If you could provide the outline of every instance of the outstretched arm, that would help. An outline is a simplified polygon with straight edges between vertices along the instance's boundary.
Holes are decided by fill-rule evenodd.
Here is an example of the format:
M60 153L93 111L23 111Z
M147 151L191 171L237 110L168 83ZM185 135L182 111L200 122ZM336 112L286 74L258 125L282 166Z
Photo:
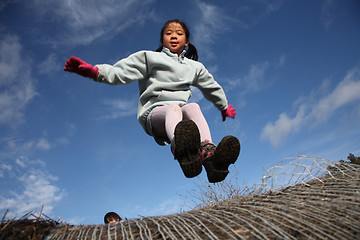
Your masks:
M202 92L205 98L213 102L216 107L221 110L222 117L223 121L225 121L227 116L228 117L235 118L236 114L235 109L231 103L229 106L226 98L225 93L221 86L215 81L213 77L203 65L201 63L200 67L201 66L197 80L193 84L198 87Z
M97 78L98 74L98 68L91 65L80 59L76 57L72 56L67 60L65 64L64 71L66 71L76 73L84 77L86 77L91 78L95 80Z

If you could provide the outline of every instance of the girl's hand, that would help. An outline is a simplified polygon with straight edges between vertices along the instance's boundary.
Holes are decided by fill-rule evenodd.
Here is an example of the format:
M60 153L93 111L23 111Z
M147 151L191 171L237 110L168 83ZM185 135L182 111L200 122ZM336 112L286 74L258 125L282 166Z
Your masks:
M98 75L98 68L95 67L76 57L72 56L67 60L65 64L64 71L66 71L76 73L84 77L88 77L94 79L96 79Z
M226 120L226 116L227 117L235 118L236 114L235 109L231 103L226 110L221 111L222 117L224 122Z

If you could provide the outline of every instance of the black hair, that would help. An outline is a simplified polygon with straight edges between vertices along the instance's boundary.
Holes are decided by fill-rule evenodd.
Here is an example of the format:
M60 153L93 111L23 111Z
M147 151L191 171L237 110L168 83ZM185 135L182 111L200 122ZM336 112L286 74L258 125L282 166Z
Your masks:
M122 219L117 213L113 212L108 212L104 217L104 223L106 224L110 222L110 220L121 221Z
M174 19L166 22L161 30L160 37L160 41L161 45L160 46L156 51L157 52L161 52L163 48L163 38L164 32L166 28L168 25L169 24L174 22L180 24L184 30L187 42L190 38L190 33L187 26L186 25L182 20L178 19ZM196 47L192 44L189 42L186 53L185 52L185 57L196 61L198 60L198 56Z

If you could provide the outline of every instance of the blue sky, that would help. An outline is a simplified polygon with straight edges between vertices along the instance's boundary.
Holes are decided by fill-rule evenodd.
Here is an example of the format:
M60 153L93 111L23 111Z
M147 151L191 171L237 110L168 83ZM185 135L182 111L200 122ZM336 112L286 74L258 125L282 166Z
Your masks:
M349 153L360 155L360 2L355 0L335 0L301 1L261 0L203 1L199 0L178 2L149 0L85 1L65 0L30 1L2 0L0 4L0 215L9 209L8 217L20 217L32 210L40 211L44 204L44 213L55 219L59 216L64 221L75 224L102 224L104 213L114 211L127 218L175 213L187 208L186 195L200 182L199 178L189 179L184 177L177 162L173 160L168 146L158 146L152 138L145 134L136 119L138 93L137 84L114 86L103 84L63 71L65 60L73 55L93 64L104 63L114 64L118 60L140 50L154 50L158 47L160 30L165 21L180 17L188 24L191 34L191 42L198 48L199 58L225 90L229 101L237 110L236 118L222 122L220 112L195 89L190 101L199 103L211 129L213 140L216 144L226 135L236 135L243 145L235 169L231 167L229 177L238 176L240 182L249 185L259 182L264 171L284 158L302 155L318 156L331 160L346 159ZM205 170L199 177L206 178Z

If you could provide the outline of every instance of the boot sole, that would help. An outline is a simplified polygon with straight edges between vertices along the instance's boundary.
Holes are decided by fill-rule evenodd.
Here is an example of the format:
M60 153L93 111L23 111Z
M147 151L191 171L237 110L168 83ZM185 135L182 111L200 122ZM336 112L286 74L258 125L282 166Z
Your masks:
M225 136L222 140L217 147L213 156L209 160L204 162L204 166L207 172L208 179L210 183L214 183L223 181L225 179L229 172L228 168L230 164L234 164L239 156L240 150L240 142L236 137L232 136Z
M199 154L200 142L200 134L197 125L193 121L189 120L183 120L176 126L175 131L175 157L178 161L181 167L184 174L187 178L191 178L197 176L201 173L202 169L202 162L201 158Z

